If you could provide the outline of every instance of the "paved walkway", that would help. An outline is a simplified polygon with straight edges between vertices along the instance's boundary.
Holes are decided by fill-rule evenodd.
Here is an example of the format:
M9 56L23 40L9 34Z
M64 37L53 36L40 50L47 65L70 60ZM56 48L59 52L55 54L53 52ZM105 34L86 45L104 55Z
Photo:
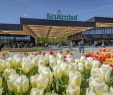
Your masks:
M71 49L73 54L74 54L75 58L80 58L81 54L82 56L83 54L79 52L79 48L77 47L75 48L73 48ZM90 52L93 51L98 50L102 47L93 48L95 47L85 47L85 52ZM11 56L15 54L15 53L12 52L11 51L9 56ZM70 49L68 48L66 48L66 47L61 50L65 50L63 51L68 50ZM56 48L52 49L56 51L54 52L57 52L61 49L54 49ZM113 50L113 47L105 47L110 49ZM0 55L0 59L3 58L1 53ZM20 54L20 52L18 53L19 52L15 52L19 54ZM48 49L47 51L49 51Z

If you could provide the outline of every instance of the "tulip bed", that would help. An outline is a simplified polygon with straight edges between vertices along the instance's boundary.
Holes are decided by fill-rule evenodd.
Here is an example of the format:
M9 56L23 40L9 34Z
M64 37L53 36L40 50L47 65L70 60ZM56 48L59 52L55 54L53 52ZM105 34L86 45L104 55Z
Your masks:
M96 59L91 56L86 56L86 54L79 59L74 59L72 53L69 52L63 53L61 51L54 55L54 51L50 51L50 53L44 53L36 55L34 54L30 54L26 56L18 55L20 54L15 54L14 56L6 58L7 59L0 59L0 95L113 95L113 69L111 65L107 64L102 64L101 61L100 61Z

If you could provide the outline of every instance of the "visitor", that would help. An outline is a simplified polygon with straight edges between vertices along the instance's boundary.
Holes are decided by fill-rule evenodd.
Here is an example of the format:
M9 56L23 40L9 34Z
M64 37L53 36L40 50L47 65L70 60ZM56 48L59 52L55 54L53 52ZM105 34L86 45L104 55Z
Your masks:
M84 53L84 44L83 40L79 42L79 51L80 53Z
M102 43L102 47L104 48L105 47L105 43L103 41Z

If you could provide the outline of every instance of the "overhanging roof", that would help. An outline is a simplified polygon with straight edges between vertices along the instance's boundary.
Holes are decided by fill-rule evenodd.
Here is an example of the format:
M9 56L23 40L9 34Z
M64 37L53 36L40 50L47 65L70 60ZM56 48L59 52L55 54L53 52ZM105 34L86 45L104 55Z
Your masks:
M30 30L38 37L65 37L70 35L75 34L82 31L89 29L93 27L95 27L95 22L91 22L85 21L87 22L83 21L70 21L54 20L40 19L24 18L20 18L20 23L24 25L25 26L29 27Z

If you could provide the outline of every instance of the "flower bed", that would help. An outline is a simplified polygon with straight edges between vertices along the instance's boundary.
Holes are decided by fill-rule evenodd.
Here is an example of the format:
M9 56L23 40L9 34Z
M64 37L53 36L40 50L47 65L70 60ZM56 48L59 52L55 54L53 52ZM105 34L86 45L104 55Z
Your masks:
M83 56L79 59L74 59L72 53L69 51L65 53L64 54L61 50L59 53L55 54L54 55L54 51L50 51L50 53L44 53L36 55L31 54L29 55L24 56L15 54L14 56L6 58L7 59L0 59L0 68L1 66L0 73L0 95L113 95L113 71L109 64L102 64L97 60L96 60L91 57L85 58L87 57Z

